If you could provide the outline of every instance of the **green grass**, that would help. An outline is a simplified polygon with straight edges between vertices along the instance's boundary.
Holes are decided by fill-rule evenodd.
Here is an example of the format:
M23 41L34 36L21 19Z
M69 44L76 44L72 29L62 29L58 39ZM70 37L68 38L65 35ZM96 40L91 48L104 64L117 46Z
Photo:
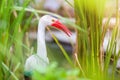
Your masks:
M108 50L107 48L105 59L104 61L104 53L102 49L103 49L103 39L107 29L108 29L108 27L109 19L108 21L102 30L102 21L104 17L104 12L106 0L74 0L74 5L76 19L76 23L83 29L87 31L87 34L78 30L77 31L77 43L75 55L76 53L79 59L79 64L76 60L77 66L81 65L81 67L83 70L84 74L82 74L80 75L89 78L93 80L114 80L115 76L116 67L116 63L118 56L116 56L116 38L118 30L118 23L116 23L115 27L112 32L112 37L109 43ZM109 67L111 56L114 52L114 60L115 60L112 66L112 73L110 76ZM116 19L118 22L118 5L116 9L117 14L115 15L117 16ZM116 1L116 6L118 4L117 0Z
M30 51L30 49L26 46L28 45L24 45L23 42L24 34L25 34L24 30L29 29L25 27L25 25L22 25L22 20L24 20L25 10L23 9L19 12L18 13L15 9L14 11L13 8L15 5L15 4L14 0L1 0L0 3L0 25L1 23L0 28L0 73L1 71L0 76L1 80L16 80L23 79L23 74L22 76L24 69L24 61L26 57L26 55L23 51L23 48L27 50L25 51ZM24 4L22 5L24 9L28 4L29 2L30 1L26 0ZM28 20L30 24L29 17L28 19ZM27 24L26 24L27 27L29 25Z
M106 53L107 53L105 60L104 60L102 51L101 50L102 45L104 36L108 27L108 23L106 23L105 28L102 32L102 20L104 16L103 14L104 12L104 8L106 1L107 0L74 0L74 6L68 1L70 0L65 0L70 6L74 8L75 12L75 14L76 24L68 19L68 18L49 12L41 10L37 10L29 8L26 7L30 4L30 0L24 0L24 2L20 7L18 1L16 5L16 0L0 0L0 79L3 80L23 80L24 78L24 65L26 58L27 58L32 54L36 53L36 47L35 43L29 40L28 36L24 35L30 30L31 21L34 17L35 18L39 19L39 15L44 14L48 14L53 15L64 21L66 24L70 25L76 29L77 31L77 38L78 40L76 46L76 50L75 55L74 53L75 58L71 58L67 53L60 43L58 41L54 35L50 32L56 42L57 48L55 51L49 44L47 44L47 48L49 55L50 61L54 63L50 64L46 70L41 70L41 73L45 73L44 75L37 72L33 75L33 79L37 80L41 79L42 80L118 80L118 78L115 78L116 64L117 59L120 53L117 55L115 55L116 51L116 39L118 27L118 9L116 6L116 16L117 22L114 29L113 29L111 41L110 42ZM110 62L110 58L113 52L114 52L114 60L113 65L109 66ZM111 67L112 72L110 74L109 71L109 67ZM29 17L26 17L26 13L29 13ZM118 3L118 0L116 0L116 3ZM109 18L110 20L111 16L111 14ZM66 67L63 66L65 65Z

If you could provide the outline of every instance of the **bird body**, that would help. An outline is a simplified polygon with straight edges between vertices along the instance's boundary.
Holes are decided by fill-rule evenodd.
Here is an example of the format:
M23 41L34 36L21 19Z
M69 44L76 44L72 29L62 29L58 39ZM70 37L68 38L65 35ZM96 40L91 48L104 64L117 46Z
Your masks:
M27 76L30 76L34 70L39 71L42 69L45 69L49 63L50 62L47 62L45 61L36 54L32 55L26 60L25 68L25 72Z
M49 15L44 15L46 16L41 17L39 21L38 27L37 40L37 54L35 54L31 56L26 60L25 67L25 75L29 76L28 75L28 73L34 71L35 70L40 71L40 69L45 69L49 63L49 60L47 56L47 53L45 41L45 28L48 26L52 26L57 28L63 31L69 36L71 35L71 32L61 23L55 18Z

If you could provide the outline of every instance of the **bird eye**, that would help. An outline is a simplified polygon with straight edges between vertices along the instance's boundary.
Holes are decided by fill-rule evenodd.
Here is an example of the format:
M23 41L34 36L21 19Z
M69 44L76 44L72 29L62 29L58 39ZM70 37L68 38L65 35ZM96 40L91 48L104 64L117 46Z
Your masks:
M54 18L53 20L52 18L52 22L55 22Z

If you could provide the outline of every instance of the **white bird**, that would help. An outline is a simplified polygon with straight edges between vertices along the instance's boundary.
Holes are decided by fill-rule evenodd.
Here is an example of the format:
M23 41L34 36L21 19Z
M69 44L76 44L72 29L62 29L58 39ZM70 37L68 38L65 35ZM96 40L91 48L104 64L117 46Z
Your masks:
M30 75L32 71L36 70L39 71L41 69L45 69L49 63L49 58L48 60L47 54L45 40L45 29L47 26L51 26L56 27L56 28L61 30L67 34L69 37L71 34L71 33L63 24L59 22L59 20L49 15L44 15L46 16L41 17L39 21L38 29L37 38L37 54L32 55L26 60L25 67L25 74L23 75L28 76Z

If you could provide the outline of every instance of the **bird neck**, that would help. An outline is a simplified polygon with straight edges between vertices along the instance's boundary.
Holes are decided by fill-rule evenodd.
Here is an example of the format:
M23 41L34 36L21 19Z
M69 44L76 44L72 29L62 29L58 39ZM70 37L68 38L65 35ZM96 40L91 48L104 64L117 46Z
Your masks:
M45 39L45 29L46 25L42 24L42 22L40 20L38 27L37 40L37 55L45 61L48 62L47 53Z

